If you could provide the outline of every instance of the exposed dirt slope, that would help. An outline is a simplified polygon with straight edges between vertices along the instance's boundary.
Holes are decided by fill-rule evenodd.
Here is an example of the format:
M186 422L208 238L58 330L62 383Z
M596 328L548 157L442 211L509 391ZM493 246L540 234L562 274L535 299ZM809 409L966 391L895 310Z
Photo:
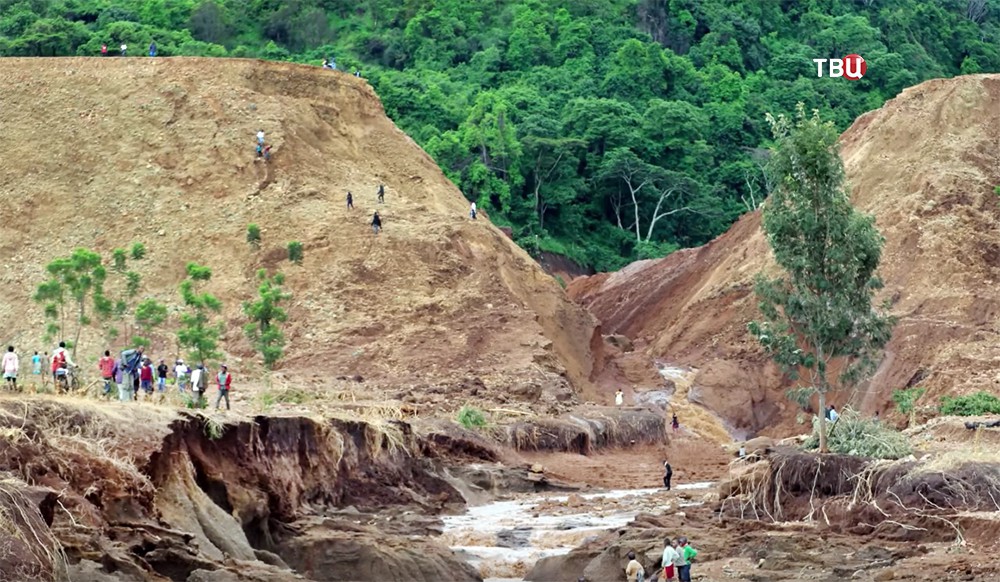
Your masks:
M855 203L862 211L874 214L886 241L880 273L886 281L885 296L891 298L901 319L878 373L852 400L867 412L886 409L892 390L917 383L927 388L927 401L944 394L996 387L1000 381L996 346L1000 308L1000 204L992 189L1000 183L1000 75L980 75L930 81L909 89L880 109L860 117L842 137L842 152ZM793 419L796 409L784 399L781 376L747 334L745 324L757 315L751 285L756 272L774 267L757 212L744 217L726 233L704 247L680 251L662 260L637 262L618 272L573 280L568 292L601 319L604 332L628 335L649 367L646 383L656 384L652 361L694 366L699 372L691 398L708 406L738 429L757 430ZM604 377L606 383L623 373L622 366L610 366Z
M243 377L251 372L252 352L241 331L240 303L257 292L251 277L260 266L285 271L293 294L284 369L318 376L353 375L417 384L438 381L473 372L495 385L564 372L581 387L590 373L593 318L566 298L558 284L487 219L468 220L467 202L427 155L386 117L379 99L364 80L307 66L229 59L3 59L0 63L0 104L7 155L0 169L0 252L6 258L0 276L0 318L4 323L4 340L14 341L22 353L51 348L38 342L44 326L40 309L29 300L49 260L82 245L110 255L110 249L143 240L150 252L141 268L149 295L177 303L177 288L189 260L209 265L215 273L207 289L224 301L227 332L224 348ZM255 132L262 127L274 149L271 163L255 163ZM254 253L245 242L246 225L253 221L263 228L263 247ZM286 262L286 243L293 240L304 242L305 260L300 268ZM384 234L374 238L369 225L376 208L383 218ZM156 351L173 355L173 340L161 339ZM385 205L375 203L378 183L386 184ZM86 343L94 353L105 348L93 335ZM355 210L345 208L346 191L353 191Z

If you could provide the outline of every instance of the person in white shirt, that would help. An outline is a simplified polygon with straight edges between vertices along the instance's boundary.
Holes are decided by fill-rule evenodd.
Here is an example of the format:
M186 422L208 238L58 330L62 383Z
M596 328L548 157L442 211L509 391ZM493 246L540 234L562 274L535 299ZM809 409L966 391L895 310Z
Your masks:
M615 398L615 402L616 406L622 406L624 402L624 396L623 391L620 389L616 391Z
M265 141L265 133L263 129L260 129L257 133L256 135L257 139L259 145L263 146Z
M679 554L674 546L674 542L669 538L667 538L665 544L662 556L663 576L661 579L667 581L671 581L676 579L674 562L680 558Z
M477 211L475 202L472 202L470 208L470 218L472 219L476 219Z
M181 393L185 392L188 375L190 374L189 368L184 363L182 359L178 359L174 369L175 377L177 381L177 385Z
M839 417L839 415L836 410L835 406L831 405L830 408L829 414L829 418L831 422L836 422Z
M14 346L9 346L7 351L4 355L2 361L2 367L4 379L9 383L12 390L17 390L16 381L19 365L18 357L14 350Z
M120 46L121 56L126 56L127 46L124 42Z

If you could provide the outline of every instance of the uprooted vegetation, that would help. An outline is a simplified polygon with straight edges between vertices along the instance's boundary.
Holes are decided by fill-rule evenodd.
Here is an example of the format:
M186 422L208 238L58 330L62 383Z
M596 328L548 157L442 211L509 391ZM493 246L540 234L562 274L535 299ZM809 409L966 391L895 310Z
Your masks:
M343 415L331 418L282 417L228 418L183 412L162 407L71 399L0 399L0 579L5 581L88 579L89 572L119 573L129 580L210 580L226 569L240 580L295 580L282 559L297 569L313 563L320 548L346 543L338 558L323 558L324 579L342 579L350 574L352 556L374 542L374 534L361 527L345 535L341 526L329 525L322 509L352 505L360 509L402 505L437 511L446 505L462 504L461 494L436 475L434 467L417 454L421 443L408 424L397 420L365 421ZM402 568L425 572L424 580L464 566L428 540L419 551L400 558ZM314 531L339 532L340 537L327 543ZM434 557L424 564L421 555Z
M807 521L864 535L874 534L890 538L964 542L967 531L982 532L984 521L991 523L1000 507L1000 463L972 460L962 457L942 458L931 462L873 460L850 455L814 455L783 448L761 462L738 469L730 480L720 485L721 508L724 513L732 517L778 522Z
M900 432L876 419L865 417L849 409L844 411L833 424L828 423L828 446L830 451L834 453L890 460L900 459L911 454L912 448L906 436ZM819 436L820 424L818 416L813 418L813 433L804 446L808 449L815 450L819 448Z

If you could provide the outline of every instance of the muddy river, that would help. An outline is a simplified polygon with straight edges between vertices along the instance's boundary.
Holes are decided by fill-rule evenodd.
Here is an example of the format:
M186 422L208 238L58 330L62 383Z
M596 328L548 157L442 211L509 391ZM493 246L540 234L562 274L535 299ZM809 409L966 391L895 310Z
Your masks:
M464 515L444 517L444 532L441 540L477 568L487 582L506 582L521 581L537 560L545 557L565 554L591 537L627 524L640 512L665 511L672 503L676 507L701 505L699 499L714 483L678 484L670 494L662 489L632 489L568 495L542 494L495 502L470 508ZM688 492L691 499L686 501L677 497L676 492Z

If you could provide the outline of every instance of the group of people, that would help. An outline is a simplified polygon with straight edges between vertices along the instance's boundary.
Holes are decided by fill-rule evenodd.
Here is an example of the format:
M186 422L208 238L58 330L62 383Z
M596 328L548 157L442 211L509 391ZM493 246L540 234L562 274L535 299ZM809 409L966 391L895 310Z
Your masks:
M157 46L154 40L149 44L148 52L149 57L155 57L157 53ZM128 49L127 44L123 42L120 46L120 56L125 57ZM102 44L101 51L101 56L108 56L109 53L107 43Z
M96 365L103 381L103 395L110 397L113 389L117 389L119 401L137 401L140 391L151 397L157 389L161 394L166 392L168 378L173 377L180 393L185 394L189 385L198 408L204 404L210 381L211 371L201 362L193 369L187 366L182 359L177 359L171 369L162 358L154 369L152 359L144 356L144 347L123 350L118 358L113 358L107 349ZM39 377L44 385L48 376L42 374L42 358L49 359L52 382L61 391L69 391L69 377L77 366L72 359L64 341L60 342L50 359L47 352L42 357L36 351L32 358L32 374ZM0 362L6 386L17 391L17 379L20 369L18 356L13 346L9 345ZM218 410L224 400L226 409L230 409L229 393L232 385L232 376L224 363L213 380L219 391L215 406Z
M37 376L45 384L48 376L42 374L42 364L44 359L50 362L51 377L55 385L65 391L69 388L68 379L71 367L76 367L72 360L64 342L60 342L59 346L54 350L51 358L46 351L43 356L36 351L31 359L32 369L32 375ZM6 388L17 391L17 381L20 370L20 359L13 346L8 346L0 362Z
M678 582L691 582L691 567L698 553L691 545L685 536L681 536L675 539L667 538L661 560L661 566L663 573L659 580L667 581L678 580ZM636 558L635 553L630 551L627 555L628 562L625 568L625 572L628 582L642 582L646 580L644 568Z
M371 223L372 228L375 235L378 235L382 228L382 221L377 209L373 215ZM377 193L377 204L384 204L385 192L384 184L380 184ZM352 192L348 190L346 198L347 208L349 210L354 209L354 200Z
M140 390L148 396L153 396L154 388L161 393L166 393L167 379L172 376L180 393L185 394L189 385L197 407L203 407L209 384L210 372L204 363L199 363L193 370L181 359L177 359L171 369L162 358L154 370L151 358L145 356L142 346L123 351L117 359L111 357L110 351L105 351L103 356L98 360L98 368L104 382L103 393L110 397L113 388L117 388L119 400L123 402L137 400ZM219 409L224 399L227 409L230 409L229 393L232 385L232 378L227 365L221 364L214 381L219 390L214 408Z
M265 143L265 133L263 129L260 129L256 135L256 153L258 159L264 159L265 162L270 160L270 155L271 145Z
M337 66L334 58L325 58L322 62L322 68L332 70L337 70ZM361 77L361 71L357 68L354 73L354 77Z

